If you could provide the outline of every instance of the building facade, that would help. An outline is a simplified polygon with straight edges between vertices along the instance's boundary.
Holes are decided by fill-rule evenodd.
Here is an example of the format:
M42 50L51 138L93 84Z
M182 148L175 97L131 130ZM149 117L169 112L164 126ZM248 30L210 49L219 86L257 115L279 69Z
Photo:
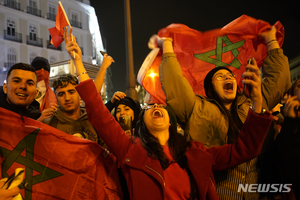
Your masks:
M300 78L300 55L294 58L295 59L290 60L290 67L291 79L291 83L292 83L299 78Z
M58 7L58 0L0 0L0 86L6 81L6 73L12 65L19 62L30 63L37 56L45 57L49 60L51 67L50 80L55 79L60 73L75 73L74 66L70 64L70 58L68 54L65 50L65 46L64 42L56 49L50 42L51 38L48 29L55 26L56 14ZM82 59L86 68L90 73L90 78L95 78L100 65L102 62L102 56L99 51L105 51L103 45L97 18L95 12L94 8L90 6L90 0L60 0L63 6L69 19L70 23L73 28L73 34L76 38L76 40L81 49L83 54ZM112 90L112 85L110 80L105 81L109 83L103 87L104 92ZM111 73L109 68L108 71L107 79L111 79Z

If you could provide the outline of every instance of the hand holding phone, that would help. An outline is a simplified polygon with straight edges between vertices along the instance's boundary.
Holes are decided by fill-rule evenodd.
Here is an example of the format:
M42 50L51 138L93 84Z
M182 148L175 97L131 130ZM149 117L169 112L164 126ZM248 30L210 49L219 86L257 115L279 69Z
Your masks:
M127 135L132 135L132 117L130 116L121 116L119 119L119 123Z
M105 53L107 52L102 51L100 51L101 55L103 56L108 53Z
M251 94L251 86L250 85L244 84L243 88L243 92L246 96L250 98ZM253 64L252 59L248 59L247 61L247 65ZM246 69L246 72L249 72L249 69ZM245 79L249 79L249 77L245 77Z

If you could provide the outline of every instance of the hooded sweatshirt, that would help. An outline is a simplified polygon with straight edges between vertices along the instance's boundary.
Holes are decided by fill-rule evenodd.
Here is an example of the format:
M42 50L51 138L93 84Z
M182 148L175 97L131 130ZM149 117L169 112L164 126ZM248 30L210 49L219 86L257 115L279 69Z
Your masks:
M77 137L88 139L95 142L101 144L99 145L103 146L102 141L98 142L99 138L97 133L93 126L92 126L88 120L87 114L85 109L81 107L81 111L82 115L76 120L72 119L68 117L63 113L61 109L56 109L58 110L54 113L53 117L45 119L44 122L45 123L66 133L72 135L79 136Z

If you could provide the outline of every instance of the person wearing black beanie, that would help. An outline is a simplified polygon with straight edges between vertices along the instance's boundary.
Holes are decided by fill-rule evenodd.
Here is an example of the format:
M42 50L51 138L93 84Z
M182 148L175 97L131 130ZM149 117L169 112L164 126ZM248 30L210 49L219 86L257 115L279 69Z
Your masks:
M132 118L132 128L135 128L136 123L138 119L139 114L141 110L139 103L135 101L131 98L126 96L127 97L125 97L117 102L115 106L115 110L114 115L115 119L119 122L120 117L123 116L130 115Z
M42 113L42 116L43 120L47 118L52 116L53 112L56 110L57 106L57 100L55 95L53 91L50 86L50 79L49 81L50 73L50 65L47 59L43 57L35 57L31 63L31 65L35 70L37 74L38 79L38 83L37 85L39 89L39 92L36 98L40 105L40 109L39 109ZM46 110L43 113L42 111Z
M126 94L122 92L118 91L116 92L115 92L111 100L106 103L105 105L110 112L112 112L112 115L115 117L116 121L120 123L120 120L119 120L121 116L131 116L132 122L131 127L132 125L133 133L134 135L134 131L141 109L141 107L138 101L133 100L131 97L126 96Z

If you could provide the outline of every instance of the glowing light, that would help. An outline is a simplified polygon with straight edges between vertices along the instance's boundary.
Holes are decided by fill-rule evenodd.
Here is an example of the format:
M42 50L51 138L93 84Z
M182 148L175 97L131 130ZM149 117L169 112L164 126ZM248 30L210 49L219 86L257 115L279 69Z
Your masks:
M154 78L156 75L156 73L152 72L148 75L152 78Z

